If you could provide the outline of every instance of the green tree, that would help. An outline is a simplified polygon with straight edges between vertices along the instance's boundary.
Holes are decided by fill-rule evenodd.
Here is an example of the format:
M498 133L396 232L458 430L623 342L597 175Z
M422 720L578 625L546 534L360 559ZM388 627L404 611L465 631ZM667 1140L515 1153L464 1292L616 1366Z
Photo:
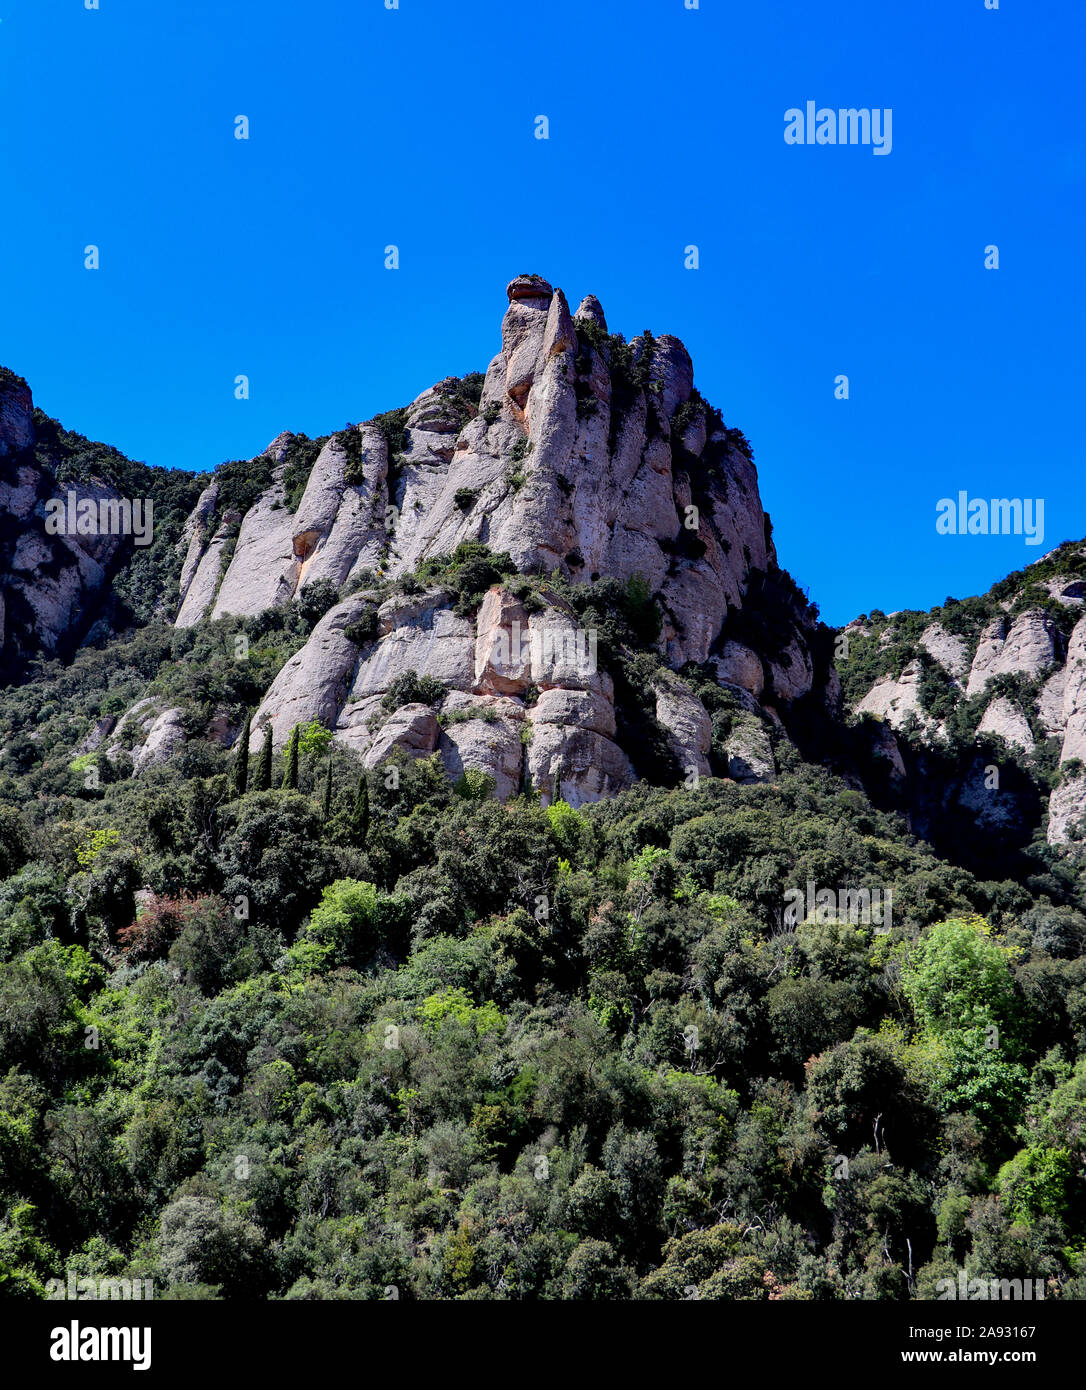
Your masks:
M922 1032L935 1034L993 1025L1008 1039L1017 1026L1018 1012L1010 963L1014 951L992 939L992 929L984 919L974 916L947 919L928 928L906 953L902 971L902 989Z
M323 804L323 814L325 825L331 820L333 779L332 774L332 757L329 753L327 765Z
M997 1179L999 1194L1005 1205L1019 1224L1028 1225L1041 1216L1062 1217L1066 1216L1076 1184L1081 1181L1071 1154L1064 1150L1030 1145L1001 1167Z
M273 758L272 735L272 726L270 721L264 725L264 738L260 758L256 791L271 791Z
M359 778L351 819L351 835L354 843L360 847L365 846L369 830L370 818L368 781L365 772Z
M1011 1130L1025 1102L1028 1074L1021 1064L1021 1012L1010 967L1014 951L992 939L991 927L984 919L974 916L949 919L930 926L904 957L901 980L902 991L911 1006L919 1031L907 1054L909 1069L924 1085L933 1104L945 1112L958 1107L970 1111L993 1133Z
M379 895L374 884L362 880L339 879L323 890L320 902L313 910L306 926L290 955L308 969L324 969L339 965L361 966L368 963L380 941Z
M300 726L295 725L291 733L285 755L285 766L282 789L296 791L298 787L299 753Z
M245 795L248 784L248 769L250 742L251 720L251 710L246 716L236 750L232 775L232 790L235 797L239 798Z
M222 841L215 863L222 878L222 896L233 905L239 897L246 899L252 923L288 932L295 929L331 876L328 853L321 844L320 814L310 801L294 792L275 791L253 794L220 810Z
M299 750L304 755L318 757L323 755L330 745L332 738L332 732L318 720L314 719L297 729Z
M162 1211L159 1240L161 1270L171 1284L204 1284L217 1287L228 1296L258 1296L265 1291L268 1265L263 1234L254 1223L222 1207L212 1198L191 1195L182 1197Z
M30 860L32 851L29 832L18 811L13 807L0 804L0 881L17 872Z

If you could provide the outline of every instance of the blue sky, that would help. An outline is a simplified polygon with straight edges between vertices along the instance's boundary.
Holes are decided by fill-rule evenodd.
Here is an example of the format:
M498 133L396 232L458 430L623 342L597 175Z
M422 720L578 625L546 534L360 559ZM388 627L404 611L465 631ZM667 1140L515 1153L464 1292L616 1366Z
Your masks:
M1086 157L1081 72L1086 12L1080 0L917 0L908 3L705 0L692 12L679 0L549 0L544 6L404 0L391 12L378 0L99 0L0 0L0 174L7 197L1 227L0 361L29 378L38 404L69 426L153 463L199 469L256 453L284 427L317 435L408 401L439 377L483 368L497 349L506 281L520 271L539 271L576 301L595 292L614 332L674 332L688 345L700 390L751 438L781 560L835 623L871 608L923 607L978 590L1086 529L1082 422ZM935 503L964 489L972 496L1045 498L1045 545L1029 548L1020 537L938 537ZM809 100L831 107L893 108L893 150L785 145L784 112ZM101 247L101 270L83 269L84 245ZM234 140L235 115L249 116L251 140ZM833 399L837 374L850 376L850 400ZM383 268L387 243L400 247L401 269ZM1000 246L1000 270L984 270L986 245ZM249 375L251 399L234 400L233 381ZM699 246L700 269L683 269L686 245ZM550 119L550 140L533 138L537 114Z

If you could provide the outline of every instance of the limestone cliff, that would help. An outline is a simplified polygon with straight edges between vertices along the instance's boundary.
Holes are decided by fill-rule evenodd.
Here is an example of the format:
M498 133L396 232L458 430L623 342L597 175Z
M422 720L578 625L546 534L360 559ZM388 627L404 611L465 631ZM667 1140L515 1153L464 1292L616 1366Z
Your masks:
M33 400L27 382L0 368L0 672L9 673L29 654L69 652L73 635L85 628L94 597L102 592L127 546L124 535L49 533L46 506L52 498L76 503L118 500L120 494L108 483L92 479L61 484L34 453L35 434Z
M600 301L589 294L572 313L564 293L533 274L509 282L498 348L486 371L431 384L409 404L313 440L284 430L259 454L203 474L150 469L70 433L35 409L26 382L0 369L0 674L10 679L37 656L68 656L81 641L100 645L122 627L169 620L178 629L258 633L273 616L292 632L292 645L255 689L254 736L267 725L279 750L296 726L318 721L371 769L394 757L437 757L451 778L481 772L502 799L528 788L578 804L608 796L641 779L674 785L707 776L766 782L798 757L836 770L951 856L999 858L1045 836L1054 849L1079 852L1086 835L1086 555L1081 543L1065 545L982 596L924 613L868 614L833 635L777 562L749 445L695 389L693 363L678 337L610 333ZM194 735L229 745L249 699L205 709L161 698L149 682L147 696L94 730L94 741L120 775L142 776L176 755ZM44 521L51 498L107 503L142 493L155 501L154 547L138 553L126 534L50 534Z
M492 585L475 613L458 612L453 593L414 577L469 544L507 558L511 571L577 588L607 579L642 590L662 614L654 647L662 661L647 719L679 776L712 772L712 715L677 671L715 661L710 678L735 698L714 766L750 781L774 776L772 738L783 728L778 711L809 694L816 680L808 609L789 592L774 617L775 639L760 653L731 635L749 593L778 577L749 447L695 391L692 360L677 337L643 335L630 342L608 333L602 307L589 295L572 315L564 295L538 276L521 275L509 283L500 344L473 401L461 382L446 379L422 392L406 409L332 435L324 442L292 507L288 495L290 435L281 435L255 463L266 471L267 485L241 515L212 481L186 527L178 625L231 615L251 616L295 599L320 580L340 595L301 650L277 676L256 714L255 728L270 722L279 748L296 724L318 719L373 766L398 746L414 755L438 753L452 776L473 768L491 775L500 796L531 784L549 798L557 783L573 803L598 798L632 783L638 760L611 677L589 649L594 639L562 593L539 583L529 608L501 582ZM389 691L409 673L438 682L443 692L429 707L388 711Z
M844 673L853 715L873 717L885 725L881 738L891 740L913 765L913 788L927 781L938 786L938 809L929 786L913 805L917 829L928 834L933 818L952 809L972 820L984 835L1009 831L1025 841L1037 825L1032 803L1047 800L1047 841L1053 845L1082 844L1086 811L1086 591L1086 547L1072 541L997 584L989 594L928 613L875 614L855 621L839 634L840 670Z

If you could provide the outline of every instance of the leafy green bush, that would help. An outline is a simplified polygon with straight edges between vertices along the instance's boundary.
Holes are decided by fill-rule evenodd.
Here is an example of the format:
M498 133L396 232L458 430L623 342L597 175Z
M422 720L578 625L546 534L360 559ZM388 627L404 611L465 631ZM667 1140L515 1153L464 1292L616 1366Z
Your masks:
M408 704L419 703L433 705L445 697L446 689L442 683L427 674L420 676L412 669L405 672L393 681L388 691L382 698L381 705L386 712L392 712Z

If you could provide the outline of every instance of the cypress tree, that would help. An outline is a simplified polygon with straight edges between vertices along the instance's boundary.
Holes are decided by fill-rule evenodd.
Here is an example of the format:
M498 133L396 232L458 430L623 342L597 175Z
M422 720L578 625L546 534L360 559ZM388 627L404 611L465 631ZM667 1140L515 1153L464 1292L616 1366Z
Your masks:
M264 740L261 752L257 781L257 791L267 791L271 789L273 756L272 743L272 727L269 721L264 727Z
M234 796L238 798L242 797L246 794L248 783L248 768L250 748L250 737L252 712L248 711L237 745L232 773L232 784Z
M300 727L296 724L291 733L286 753L286 767L282 784L283 789L297 791L298 785L299 737Z
M331 819L332 796L332 761L331 750L329 750L327 773L324 796L323 812L325 824Z
M357 846L364 846L368 835L370 815L369 810L369 799L367 778L364 773L359 779L351 821L352 838Z

